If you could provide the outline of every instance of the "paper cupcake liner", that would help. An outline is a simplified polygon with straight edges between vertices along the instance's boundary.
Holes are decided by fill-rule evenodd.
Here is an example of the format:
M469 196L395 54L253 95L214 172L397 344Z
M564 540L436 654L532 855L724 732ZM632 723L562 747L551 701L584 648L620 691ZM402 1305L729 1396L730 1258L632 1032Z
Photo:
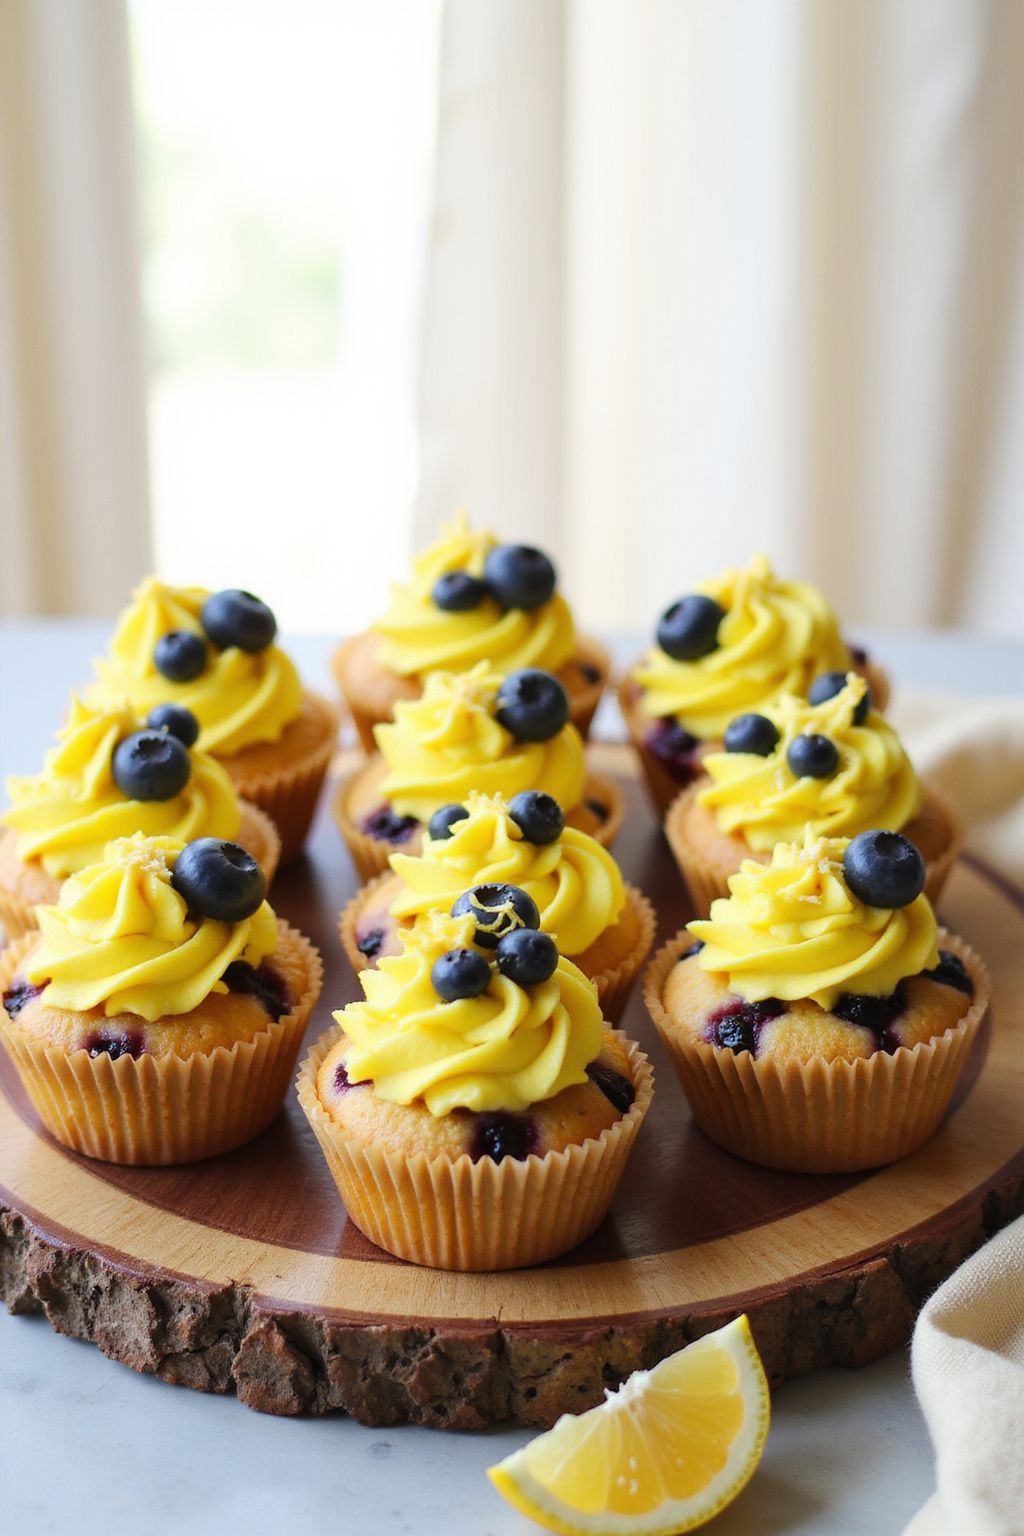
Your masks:
M19 939L36 928L35 907L15 893L0 886L0 924L5 934L8 945L12 945Z
M757 1060L748 1052L731 1052L692 1038L676 1027L663 1004L664 987L671 968L693 938L684 930L660 949L643 977L644 1002L672 1057L674 1067L698 1125L718 1144L751 1162L788 1171L822 1173L859 1171L888 1164L915 1151L938 1130L988 1005L990 992L987 970L975 953L961 939L940 929L939 944L957 954L967 967L976 990L970 1009L955 1027L925 1042L851 1062L815 1058L809 1062Z
M136 1165L169 1165L210 1157L238 1147L260 1133L278 1114L289 1086L306 1023L322 984L322 964L316 948L301 934L279 921L280 941L305 960L306 988L293 1010L249 1040L186 1056L92 1057L83 1047L70 1053L36 1040L0 1009L0 1034L43 1125L55 1139L78 1153L112 1163ZM0 990L6 987L36 936L28 935L0 955Z
M338 923L339 936L347 957L357 975L368 966L366 958L359 949L357 941L357 930L360 917L370 903L390 881L394 881L399 888L401 883L391 870L387 868L363 885L349 901L339 914Z
M323 1059L342 1033L335 1026L319 1039L299 1069L297 1093L351 1219L373 1243L400 1258L434 1268L465 1271L503 1270L538 1264L578 1245L594 1231L606 1214L653 1094L653 1074L646 1056L635 1043L625 1040L636 1097L629 1111L597 1137L539 1157L472 1160L467 1153L455 1159L388 1151L343 1132L323 1109L316 1090L316 1074Z
M287 864L300 853L307 834L337 738L338 720L333 706L320 696L306 691L303 702L317 715L321 736L320 741L298 760L275 768L257 771L235 766L229 758L223 760L239 795L261 809L274 823L280 838L280 863Z
M648 748L645 741L647 733L656 722L642 710L639 703L640 692L631 674L627 673L619 685L618 694L619 705L651 799L659 817L663 817L680 790L680 783Z

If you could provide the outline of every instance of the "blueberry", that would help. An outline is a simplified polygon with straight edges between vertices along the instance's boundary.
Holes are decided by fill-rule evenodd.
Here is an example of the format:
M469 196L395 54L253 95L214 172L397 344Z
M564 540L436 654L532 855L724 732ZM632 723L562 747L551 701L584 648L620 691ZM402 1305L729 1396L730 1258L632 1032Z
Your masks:
M745 713L734 718L726 728L723 739L726 752L744 753L767 757L775 750L779 740L779 732L773 723L766 716L755 713Z
M756 1056L764 1025L785 1012L785 1004L774 997L755 1002L745 1002L740 999L731 999L709 1015L705 1024L704 1037L712 1045L738 1053L744 1050Z
M429 821L427 830L429 838L433 840L443 840L451 837L453 824L468 817L468 810L464 805L457 803L447 803L434 812Z
M3 992L1 1001L4 1008L11 1019L15 1018L28 1004L41 994L49 982L44 982L37 986L22 978L14 979L9 988Z
M525 840L536 845L547 845L557 840L564 829L565 821L563 811L554 797L544 792L529 790L516 794L509 804L509 816L519 828Z
M251 593L237 589L228 589L211 595L203 605L200 616L203 627L211 642L220 650L235 647L252 654L262 651L272 643L277 631L276 619L271 609Z
M674 717L665 717L652 726L644 740L644 746L668 771L676 782L682 785L688 784L698 777L700 770L698 755L699 739L684 729Z
M156 642L153 659L157 671L170 682L185 683L193 680L203 672L207 661L207 648L202 636L186 630L172 630L165 634Z
M450 950L438 957L431 968L431 981L435 991L442 1000L449 1003L462 999L476 998L486 992L492 977L491 967L485 957L476 950L464 948Z
M497 1111L476 1116L474 1133L468 1149L471 1159L475 1162L488 1157L499 1163L507 1156L521 1161L537 1150L538 1140L536 1126L530 1119L505 1112Z
M631 1081L617 1070L597 1061L589 1064L585 1069L588 1076L620 1114L625 1114L635 1101L635 1089Z
M171 703L157 705L147 716L146 724L151 730L168 732L172 736L176 738L187 748L194 746L200 733L199 723L193 712L183 706Z
M894 993L879 996L846 992L840 995L833 1005L832 1011L835 1016L853 1025L866 1028L874 1034L879 1041L905 1006L901 992L897 989Z
M834 773L839 764L839 752L831 738L818 734L804 734L796 737L789 746L786 757L788 767L794 776L824 779Z
M487 595L487 589L483 582L464 571L452 571L444 574L436 581L432 590L432 600L439 609L446 612L465 612L479 607Z
M498 944L496 952L497 966L504 976L520 987L531 987L541 984L552 976L558 964L558 951L555 942L548 934L529 928L520 928L505 934Z
M974 984L966 967L960 957L953 952L945 950L939 950L939 964L936 968L922 973L925 977L955 989L970 997L974 996Z
M131 1031L125 1031L117 1035L94 1034L86 1043L89 1057L95 1059L105 1054L115 1061L126 1055L136 1060L143 1052L143 1040L141 1034Z
M371 960L379 953L385 938L385 931L380 928L374 928L364 933L358 937L356 946L363 956Z
M501 545L492 550L485 560L484 579L493 597L505 609L534 610L551 600L556 586L556 572L549 558L539 550L525 545Z
M112 757L112 773L118 788L130 799L141 801L166 801L172 799L184 789L191 775L191 762L187 748L177 737L165 731L148 729L126 736L115 748Z
M376 840L399 844L409 841L420 825L416 817L409 815L400 815L392 809L388 803L383 803L365 816L360 823L360 830Z
M848 889L866 905L884 908L901 908L913 902L924 888L926 871L924 861L918 849L908 838L892 831L870 830L857 835L849 844L844 855L844 873Z
M539 929L540 917L536 904L526 891L518 887L503 883L483 883L468 890L457 898L451 909L451 916L471 915L477 923L475 941L484 947L496 948L501 938L518 928Z
M847 674L837 671L820 674L814 679L808 691L807 697L810 704L816 706L837 695L847 685ZM868 689L855 708L851 722L856 726L863 725L872 704L870 689Z
M177 858L172 877L172 884L193 911L208 919L228 923L239 922L253 915L262 903L266 890L266 879L255 859L238 844L206 836L188 843Z
M569 701L562 684L552 674L537 668L525 668L509 674L500 685L496 701L496 719L519 741L545 741L557 735L569 720Z
M264 961L257 969L246 961L236 960L229 965L221 978L231 992L250 995L256 998L271 1018L276 1022L290 1009L290 993L286 979Z
M702 594L690 594L676 601L661 616L656 631L657 645L670 657L679 661L695 661L717 649L719 627L726 611L712 598Z

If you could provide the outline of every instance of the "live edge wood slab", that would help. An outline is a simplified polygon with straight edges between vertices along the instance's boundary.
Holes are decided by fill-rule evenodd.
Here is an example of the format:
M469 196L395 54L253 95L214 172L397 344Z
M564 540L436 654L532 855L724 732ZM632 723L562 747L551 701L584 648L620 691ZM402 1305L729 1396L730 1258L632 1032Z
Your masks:
M963 861L953 875L942 916L985 955L993 972L994 1007L957 1102L938 1136L911 1159L869 1175L815 1178L767 1172L725 1154L697 1131L638 997L623 1024L651 1053L658 1081L655 1102L608 1221L582 1249L541 1269L496 1275L452 1275L405 1265L374 1249L347 1220L312 1137L294 1102L260 1140L224 1158L177 1169L119 1169L69 1155L42 1133L2 1050L0 1065L0 1294L12 1312L42 1310L56 1330L93 1342L116 1361L197 1391L231 1392L259 1411L282 1414L342 1410L367 1424L419 1423L462 1430L506 1419L538 1427L600 1401L603 1389L745 1310L773 1382L831 1363L860 1366L905 1342L926 1295L973 1249L1024 1205L1024 895L975 862ZM307 858L279 877L272 896L278 911L318 942L326 963L325 990L309 1036L317 1035L358 986L336 939L335 920L356 883L342 841L325 811L315 826ZM688 917L684 890L623 748L598 747L594 765L621 778L629 803L617 850L626 874L652 896L660 915L659 943Z

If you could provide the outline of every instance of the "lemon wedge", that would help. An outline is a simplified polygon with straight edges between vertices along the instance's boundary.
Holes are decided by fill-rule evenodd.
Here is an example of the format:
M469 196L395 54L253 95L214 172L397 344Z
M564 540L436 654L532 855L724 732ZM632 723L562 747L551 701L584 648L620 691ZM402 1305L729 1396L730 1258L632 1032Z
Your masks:
M764 1371L745 1315L668 1357L649 1371L637 1371L602 1404L579 1416L565 1415L549 1430L492 1468L487 1473L498 1490L515 1507L545 1528L570 1536L674 1536L703 1524L731 1502L748 1482L762 1455L770 1417L769 1391Z

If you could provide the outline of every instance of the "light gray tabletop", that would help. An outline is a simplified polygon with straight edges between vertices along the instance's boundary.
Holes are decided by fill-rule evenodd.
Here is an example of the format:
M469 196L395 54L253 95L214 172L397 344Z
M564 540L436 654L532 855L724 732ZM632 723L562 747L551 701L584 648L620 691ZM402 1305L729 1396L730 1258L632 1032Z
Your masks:
M229 1399L206 1397L133 1374L87 1345L54 1335L42 1318L0 1315L0 1532L44 1536L74 1527L78 1536L170 1536L284 1536L296 1531L382 1536L523 1536L536 1528L502 1503L485 1478L485 1468L529 1437L517 1429L468 1436L415 1428L367 1429L341 1418L289 1420L261 1417ZM908 1380L906 1356L902 1352L858 1373L830 1371L782 1386L773 1403L773 1425L762 1466L743 1496L707 1529L722 1536L895 1536L932 1489L931 1447ZM72 622L0 625L0 717L4 722L0 769L34 771L71 686L84 680L107 627ZM899 686L939 688L971 694L1020 694L1024 677L1024 643L939 635L867 637ZM328 641L300 636L291 647L311 683L326 687ZM638 645L625 638L614 647L623 658L636 653Z

